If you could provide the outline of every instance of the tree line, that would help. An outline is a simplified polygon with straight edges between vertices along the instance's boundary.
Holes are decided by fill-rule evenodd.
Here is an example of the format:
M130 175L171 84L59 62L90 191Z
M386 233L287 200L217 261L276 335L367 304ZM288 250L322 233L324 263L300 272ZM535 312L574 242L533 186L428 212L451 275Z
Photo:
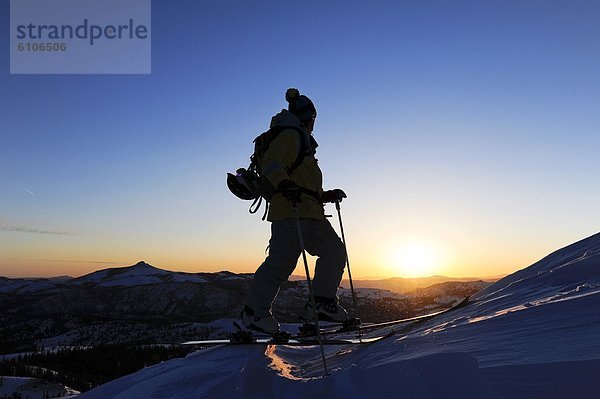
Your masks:
M14 358L0 360L0 375L5 376L33 377L52 382L57 382L82 392L86 391L112 380L135 372L143 368L177 357L184 357L191 349L178 346L134 346L106 345L89 348L71 348L20 355Z

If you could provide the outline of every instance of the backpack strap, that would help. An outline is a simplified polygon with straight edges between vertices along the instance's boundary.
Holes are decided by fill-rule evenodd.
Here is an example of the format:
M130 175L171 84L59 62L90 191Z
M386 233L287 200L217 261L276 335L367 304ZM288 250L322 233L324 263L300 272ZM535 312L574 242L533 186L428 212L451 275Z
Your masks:
M318 146L318 144L312 135L308 135L308 141L306 133L303 130L296 127L284 127L289 128L296 130L299 134L300 138L300 147L297 159L287 170L288 175L292 175L290 174L301 165L305 157L309 155L314 155Z
M285 169L290 177L294 170L298 168L303 162L305 157L310 155L314 155L318 146L317 142L312 135L308 135L301 129L296 127L290 126L291 127L285 126L279 131L290 128L298 132L300 139L300 149L296 161L289 167ZM314 198L318 201L320 201L320 197L318 193L306 188L300 187L302 192Z
M263 197L261 196L257 196L259 197L255 198L249 209L249 213L252 214L256 213L260 208L263 201ZM269 205L269 201L265 201L265 210L263 214L262 218L263 222L266 218L268 213Z
M320 201L321 198L317 192L301 187L300 187L302 192L313 197L314 198L318 201Z

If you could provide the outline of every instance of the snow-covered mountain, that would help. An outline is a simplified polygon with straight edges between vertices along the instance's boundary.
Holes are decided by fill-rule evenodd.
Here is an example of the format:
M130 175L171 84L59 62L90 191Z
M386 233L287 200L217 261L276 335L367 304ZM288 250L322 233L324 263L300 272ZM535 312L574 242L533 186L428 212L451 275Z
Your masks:
M237 317L243 305L243 298L253 274L236 274L225 271L214 273L187 273L162 270L142 261L132 266L103 269L78 278L22 279L0 278L0 335L8 337L0 341L0 353L7 353L33 350L37 347L76 346L93 346L107 344L142 344L174 342L191 339L200 339L216 332L213 324L219 324L218 320L227 320L231 329L231 319ZM438 297L450 295L457 297L477 291L483 282L469 282L458 291L448 288L441 294L437 291L424 298L401 294L379 289L359 288L357 302L360 311L368 317L366 321L380 321L409 316L430 306L443 306ZM277 317L284 322L296 321L302 312L308 295L305 281L289 281L283 286L274 306ZM345 304L353 303L349 291L342 289L339 296Z
M239 281L251 279L251 274L236 274L226 271L211 273L190 273L164 270L155 267L143 261L131 266L102 269L77 278L65 276L48 278L8 278L0 276L0 293L12 294L38 293L53 290L58 290L74 286L86 288L111 287L129 287L170 283L209 283L217 281ZM477 278L451 278L443 276L433 276L420 278L402 278L398 277L376 280L355 280L353 285L357 288L365 288L383 290L400 294L404 294L443 283L468 285L468 289L475 287L486 286L490 284ZM303 282L306 277L298 276L290 276L290 282ZM342 288L349 289L349 280L343 280L341 284Z
M206 334L209 329L205 326L193 324L207 322L220 318L234 316L241 307L241 294L251 279L251 274L236 274L228 272L210 273L186 273L169 271L156 268L144 262L140 262L132 266L106 269L77 278L27 279L0 278L0 335L7 338L0 340L0 353L7 353L32 350L37 346L77 345L82 346L106 344L135 343L178 342L183 336L196 336Z
M130 267L114 268L100 270L73 280L71 283L79 285L93 285L99 287L128 286L135 286L175 282L207 283L208 279L198 274L175 272L160 269L150 265L142 261Z
M33 293L37 292L59 288L67 281L60 279L61 280L38 278L32 278L12 279L4 277L0 277L0 293L11 294Z
M395 277L383 279L376 279L354 280L354 288L375 288L404 294L411 293L441 284L455 283L460 284L478 285L482 287L486 286L502 277L493 277L485 278L479 277L475 278L471 277L452 278L444 276L428 276L430 277L407 278L399 277ZM345 278L341 283L342 287L346 288L350 287L349 281Z
M209 281L205 276L210 273L195 273L175 272L160 269L141 261L133 266L103 269L77 278L65 277L43 278L30 278L12 279L0 276L0 293L9 293L14 294L33 293L72 286L95 287L128 287L176 282L205 283ZM214 273L213 276L219 276L219 273Z
M34 399L61 398L65 399L78 397L79 392L55 382L44 381L36 378L10 377L0 377L0 398L23 398Z
M315 347L257 346L223 346L196 351L185 358L175 359L108 383L82 395L81 399L192 398L333 398L346 397L409 398L514 398L545 399L573 397L584 398L600 398L600 233L553 253L536 263L495 283L472 297L472 304L417 326L411 331L364 346L327 346L325 352L331 375L324 377L319 349Z

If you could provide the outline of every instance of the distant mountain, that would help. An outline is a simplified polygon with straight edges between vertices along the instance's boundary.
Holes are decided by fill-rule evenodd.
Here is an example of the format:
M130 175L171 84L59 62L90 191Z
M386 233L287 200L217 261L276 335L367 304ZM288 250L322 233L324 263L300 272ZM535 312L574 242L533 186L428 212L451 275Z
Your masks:
M197 325L220 319L237 318L243 305L243 299L252 279L253 274L237 274L225 271L214 273L187 273L162 270L142 261L132 266L104 269L76 278L20 279L0 278L0 334L8 338L0 342L0 352L27 348L33 345L91 345L128 342L145 343L177 342L188 336L197 337L211 334L210 327ZM357 313L366 321L376 322L415 315L422 309L441 306L455 298L472 294L485 287L485 282L464 282L459 286L441 286L429 292L425 291L401 293L387 289L401 279L392 279L392 284L357 284ZM273 307L275 315L281 322L298 322L308 297L305 280L284 283ZM353 303L350 290L341 288L339 294L342 304L352 310ZM440 281L444 278L436 277L416 284L403 283L402 287L420 286L426 281Z
M83 288L131 287L170 283L205 283L217 281L226 281L230 279L247 279L251 274L237 275L226 271L215 273L196 273L174 272L157 268L148 264L143 260L132 266L104 269L76 278L66 276L47 278L12 278L0 277L0 293L11 293L15 294L32 293L54 289L60 290L76 286Z
M226 295L233 286L243 285L251 280L252 274L236 274L224 271L216 273L192 273L172 272L154 267L144 262L140 262L132 266L100 270L78 278L68 279L16 279L0 278L0 294L10 294L11 302L18 302L20 308L9 310L15 313L43 313L51 310L57 313L77 314L81 312L91 312L104 316L133 317L138 314L148 317L165 317L185 313L190 307L198 311L204 306L210 312L219 311L223 307L228 306L227 299L236 292ZM220 296L220 303L212 303L215 295ZM195 314L195 318L206 319L202 314ZM5 310L8 306L2 301L0 308Z
M198 274L178 272L173 272L160 269L150 265L142 260L135 265L129 267L115 268L111 268L97 271L70 281L70 283L85 286L108 287L125 286L129 287L173 282L182 283L205 283L209 282L205 274Z
M472 283L480 289L499 279L499 277L481 278L454 278L436 275L427 277L411 278L393 277L393 278L370 280L357 280L353 281L355 287L359 288L361 287L376 288L404 294L412 292L418 289L426 288L438 284L449 282ZM350 285L348 280L344 279L340 285L348 289Z
M466 296L484 289L490 285L490 282L480 280L476 281L468 281L464 282L458 281L449 281L432 285L424 288L418 288L409 292L409 295L415 297L428 298L432 297L441 298L445 296L457 297Z

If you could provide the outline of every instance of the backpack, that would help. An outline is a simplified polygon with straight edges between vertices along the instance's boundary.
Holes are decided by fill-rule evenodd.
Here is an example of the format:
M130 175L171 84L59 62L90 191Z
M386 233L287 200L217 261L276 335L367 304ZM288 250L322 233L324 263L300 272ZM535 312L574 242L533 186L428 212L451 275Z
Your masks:
M265 154L270 145L283 130L292 129L296 131L300 136L301 147L296 160L290 167L286 168L288 175L301 165L307 155L314 155L315 150L318 145L312 136L309 137L311 141L307 142L305 132L300 128L293 126L275 126L264 132L258 136L253 140L254 146L254 151L250 158L250 165L246 168L240 168L236 170L236 174L227 173L227 184L230 191L239 198L245 200L253 200L248 211L252 214L256 213L262 204L263 198L266 202L266 208L262 219L263 221L266 217L270 200L277 190L266 177L262 173L260 168Z

